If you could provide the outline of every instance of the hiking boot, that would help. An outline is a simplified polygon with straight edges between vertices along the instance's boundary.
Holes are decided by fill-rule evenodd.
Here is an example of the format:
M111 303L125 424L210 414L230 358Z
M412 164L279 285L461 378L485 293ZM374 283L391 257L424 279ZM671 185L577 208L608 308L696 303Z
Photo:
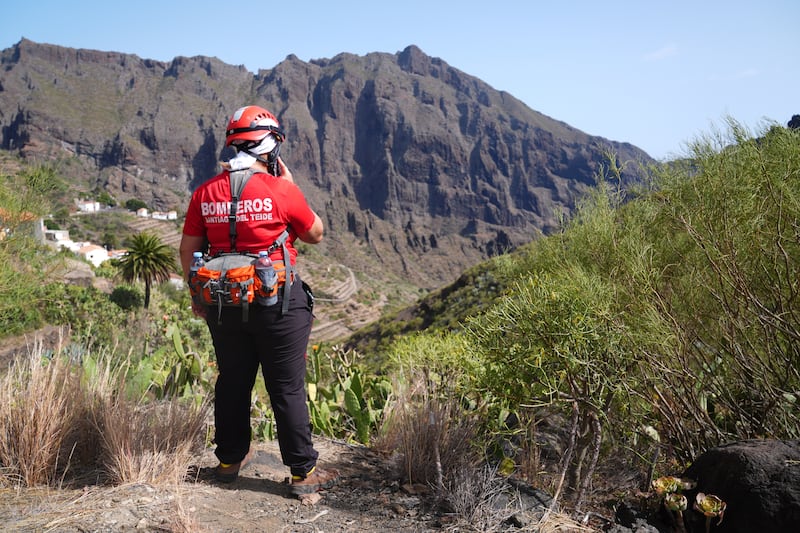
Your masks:
M252 457L253 452L251 448L244 458L240 462L229 464L220 462L215 471L215 477L218 482L225 483L230 483L236 480L240 470L246 466Z
M327 489L333 486L339 476L339 471L332 469L323 469L316 467L303 478L299 476L292 476L290 479L290 485L289 489L291 494L297 496L304 494L311 494L323 489Z

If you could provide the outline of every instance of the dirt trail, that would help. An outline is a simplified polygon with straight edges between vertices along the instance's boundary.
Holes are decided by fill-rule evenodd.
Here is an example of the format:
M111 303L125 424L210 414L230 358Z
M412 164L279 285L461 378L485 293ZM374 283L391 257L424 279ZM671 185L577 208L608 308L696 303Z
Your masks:
M253 461L244 468L238 480L228 485L215 483L212 476L216 460L210 448L199 460L196 477L179 486L167 488L136 484L114 487L88 487L76 489L60 489L0 490L0 531L104 532L133 531L241 533L262 532L292 532L381 531L414 532L439 530L432 515L422 511L424 499L401 489L391 463L368 449L317 438L315 443L320 453L321 464L338 469L342 476L332 489L321 493L322 499L314 505L304 505L289 493L285 481L288 471L281 463L276 442L258 443Z

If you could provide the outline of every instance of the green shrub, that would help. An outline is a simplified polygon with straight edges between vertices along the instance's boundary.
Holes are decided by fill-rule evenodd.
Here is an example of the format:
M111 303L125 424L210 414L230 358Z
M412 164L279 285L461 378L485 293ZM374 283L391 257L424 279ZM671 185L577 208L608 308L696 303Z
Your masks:
M110 300L122 309L127 311L140 308L143 306L144 297L140 290L131 286L124 285L115 287L109 297Z
M128 199L125 203L125 208L131 211L136 211L142 208L147 208L147 204L143 201L138 199L132 199Z
M646 288L664 322L671 325L674 344L652 352L648 376L661 420L661 435L677 445L687 458L712 445L735 438L796 438L800 436L797 397L800 384L797 362L800 358L800 317L797 306L800 253L797 224L800 219L800 133L785 128L772 127L756 138L731 119L726 133L703 137L692 144L692 158L682 165L666 168L660 175L661 190L648 201L658 208L647 233L654 245L653 265L662 275Z

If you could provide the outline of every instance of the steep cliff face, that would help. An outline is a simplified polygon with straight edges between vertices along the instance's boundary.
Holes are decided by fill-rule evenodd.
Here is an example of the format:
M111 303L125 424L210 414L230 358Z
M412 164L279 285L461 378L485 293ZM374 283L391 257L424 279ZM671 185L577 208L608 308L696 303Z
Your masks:
M225 103L249 93L252 74L242 67L233 67L209 58L176 58L169 64L117 53L72 49L49 45L42 45L23 40L14 47L3 52L0 99L1 146L31 157L63 157L70 154L78 156L84 163L85 176L75 176L80 185L104 187L119 198L138 197L157 207L175 207L186 199L187 183L199 174L208 176L214 172L219 141L218 132L224 128L227 111Z
M328 225L328 252L368 272L390 271L430 289L455 278L467 265L556 228L558 214L571 211L577 198L595 183L595 174L609 150L624 161L650 161L645 153L630 145L593 137L534 111L513 97L410 46L398 54L374 53L362 57L344 53L333 58L304 62L291 55L274 68L254 73L209 57L176 58L168 64L119 53L72 49L23 41L2 52L0 80L0 146L27 156L57 158L72 154L82 162L83 174L74 176L76 188L104 188L121 201L134 196L158 208L183 209L191 189L217 172L224 145L224 128L229 114L243 104L254 103L267 107L279 117L289 137L281 153L309 199ZM636 179L636 165L627 167L626 179Z

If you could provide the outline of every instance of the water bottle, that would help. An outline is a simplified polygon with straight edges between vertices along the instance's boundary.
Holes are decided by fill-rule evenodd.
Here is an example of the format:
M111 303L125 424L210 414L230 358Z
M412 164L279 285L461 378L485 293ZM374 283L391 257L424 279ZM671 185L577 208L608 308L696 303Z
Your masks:
M202 299L199 288L194 286L194 279L199 269L205 265L205 262L203 257L203 253L199 251L195 251L193 254L193 258L190 267L188 281L193 300L197 303L202 303Z
M262 293L268 296L264 296L258 295L257 302L265 306L270 306L276 304L278 299L277 292L277 274L270 259L267 251L260 251L255 266L256 274L260 280L262 285Z
M190 271L189 278L191 279L192 277L205 263L203 256L203 253L199 251L195 251L193 254L193 259L190 266Z

